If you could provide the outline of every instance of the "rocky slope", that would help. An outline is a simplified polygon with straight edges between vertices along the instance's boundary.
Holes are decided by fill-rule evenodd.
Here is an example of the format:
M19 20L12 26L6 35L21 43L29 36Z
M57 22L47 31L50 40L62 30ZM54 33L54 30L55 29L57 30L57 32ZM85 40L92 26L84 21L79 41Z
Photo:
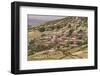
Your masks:
M29 36L28 41L28 60L40 60L57 59L72 59L85 58L89 57L87 56L88 52L87 49L88 45L87 47L88 42L87 39L88 41L87 33L88 35L87 27L88 29L87 19L88 21L87 17L74 17L72 17L70 16L66 17L62 19L46 22L45 24L40 24L42 25L32 27L28 29L28 38Z

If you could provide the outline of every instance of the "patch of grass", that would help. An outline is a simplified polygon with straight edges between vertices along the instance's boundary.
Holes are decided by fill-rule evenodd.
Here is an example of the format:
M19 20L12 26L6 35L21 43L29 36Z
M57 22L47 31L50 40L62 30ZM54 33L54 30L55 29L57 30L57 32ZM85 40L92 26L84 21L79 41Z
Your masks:
M41 37L41 32L40 32L36 30L33 31L29 32L28 33L28 40L29 42L34 39Z
M60 51L57 51L53 52L49 52L45 54L44 52L44 54L36 55L32 55L28 56L28 59L29 61L34 60L49 60L54 59L54 60L62 58L64 56L62 52Z

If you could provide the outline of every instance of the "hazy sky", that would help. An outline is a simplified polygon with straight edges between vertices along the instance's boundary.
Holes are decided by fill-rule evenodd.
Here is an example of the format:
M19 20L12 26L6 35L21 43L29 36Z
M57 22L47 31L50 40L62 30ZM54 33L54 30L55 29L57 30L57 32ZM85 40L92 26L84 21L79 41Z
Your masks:
M38 24L44 23L48 21L59 19L61 19L65 17L63 16L59 16L47 15L34 15L30 14L32 15L28 15L28 24L29 26L36 25L40 25Z

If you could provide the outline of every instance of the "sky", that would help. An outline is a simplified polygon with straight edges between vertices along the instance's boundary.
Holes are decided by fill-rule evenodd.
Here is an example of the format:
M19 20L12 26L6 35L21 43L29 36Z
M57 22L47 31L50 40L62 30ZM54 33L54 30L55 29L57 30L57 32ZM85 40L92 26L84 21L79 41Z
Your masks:
M39 25L44 23L48 21L59 19L65 18L65 16L59 16L47 15L37 15L29 14L28 17L28 25L30 26L34 25L32 26L37 25Z

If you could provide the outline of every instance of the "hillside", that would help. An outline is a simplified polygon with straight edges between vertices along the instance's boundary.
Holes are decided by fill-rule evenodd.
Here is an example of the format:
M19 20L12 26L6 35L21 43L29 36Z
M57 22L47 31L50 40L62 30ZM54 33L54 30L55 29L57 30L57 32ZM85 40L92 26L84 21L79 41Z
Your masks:
M87 44L88 40L87 36L88 32L87 30L88 26L87 21L88 20L87 17L74 17L69 16L67 17L66 17L62 19L55 20L47 22L44 24L40 24L42 25L35 26L28 28L28 60L40 60L57 59L72 59L85 58L89 57L86 55L88 54L87 47L88 47Z

